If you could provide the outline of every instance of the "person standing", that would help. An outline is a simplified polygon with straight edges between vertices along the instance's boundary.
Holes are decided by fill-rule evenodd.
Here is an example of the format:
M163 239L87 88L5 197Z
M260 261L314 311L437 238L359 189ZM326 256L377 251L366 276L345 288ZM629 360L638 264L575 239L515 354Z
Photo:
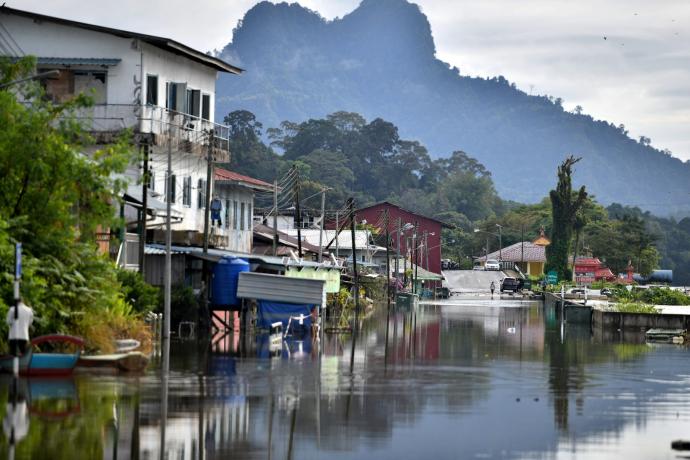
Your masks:
M212 226L214 226L217 221L220 228L222 226L221 217L222 203L220 199L216 196L214 196L211 202L210 206L211 216L211 220Z
M14 356L18 356L22 355L26 352L29 339L29 328L33 322L34 314L32 309L21 300L19 300L17 307L13 306L8 310L6 321L9 327L9 339L10 353ZM16 315L15 308L17 309Z
M492 299L494 294L495 288L495 283L493 280L490 285L490 288Z

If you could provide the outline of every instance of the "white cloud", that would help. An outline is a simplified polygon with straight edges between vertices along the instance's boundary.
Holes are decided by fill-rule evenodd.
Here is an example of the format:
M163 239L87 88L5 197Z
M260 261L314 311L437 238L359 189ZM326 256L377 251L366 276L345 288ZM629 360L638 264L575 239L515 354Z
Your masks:
M562 97L568 109L580 104L593 117L625 124L633 136L646 135L660 148L668 148L683 159L690 159L690 59L690 4L685 0L666 0L659 2L644 0L580 0L576 2L561 0L418 0L423 12L428 16L435 38L439 58L459 68L464 75L492 76L503 75L525 91ZM120 0L116 2L72 0L8 0L8 6L72 19L169 37L204 51L220 48L230 41L232 29L257 0L197 0L192 4L178 0ZM303 0L299 2L329 19L342 16L356 7L359 0Z

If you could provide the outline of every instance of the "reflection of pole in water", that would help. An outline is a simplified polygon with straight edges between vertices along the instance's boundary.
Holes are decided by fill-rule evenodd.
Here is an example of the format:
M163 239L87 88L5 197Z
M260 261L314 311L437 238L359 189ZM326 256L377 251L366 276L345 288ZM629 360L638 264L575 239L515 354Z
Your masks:
M166 430L168 406L168 380L169 374L170 342L169 335L164 337L162 350L163 356L163 362L161 372L161 409L160 432L160 451L159 456L160 460L165 460L166 456L165 452L166 438Z
M294 432L296 423L297 407L297 400L295 403L292 413L290 430L289 439L287 459L290 460L292 459L293 440L294 436Z
M205 448L204 439L204 409L205 393L204 376L202 372L199 372L198 377L199 387L198 410L198 446L199 451L198 458L200 460L204 460L204 446Z
M269 409L268 432L268 460L271 460L272 450L272 428L273 424L274 402L274 398L272 394L271 396Z

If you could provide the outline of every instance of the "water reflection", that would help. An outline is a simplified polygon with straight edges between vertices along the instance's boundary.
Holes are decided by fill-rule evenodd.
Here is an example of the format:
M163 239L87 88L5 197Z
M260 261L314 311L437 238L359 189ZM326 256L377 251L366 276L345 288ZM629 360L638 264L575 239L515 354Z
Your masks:
M208 341L171 342L168 373L163 358L143 377L105 377L80 375L62 380L19 379L15 388L10 377L0 380L0 397L6 404L1 454L11 454L12 438L16 442L15 458L155 459L276 458L417 458L432 455L439 458L616 458L671 458L670 441L690 432L690 376L684 371L689 352L682 346L647 346L640 335L623 336L615 331L590 331L588 327L562 323L557 309L536 304L469 299L423 306L415 312L379 311L361 322L354 355L348 335L325 334L322 342L308 335L285 340L232 331Z

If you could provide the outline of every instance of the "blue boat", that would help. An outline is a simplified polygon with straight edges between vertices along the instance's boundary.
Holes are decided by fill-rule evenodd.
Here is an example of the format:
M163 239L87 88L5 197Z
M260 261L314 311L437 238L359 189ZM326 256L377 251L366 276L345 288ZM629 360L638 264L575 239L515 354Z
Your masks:
M32 340L28 351L19 358L19 371L20 375L29 376L57 376L68 375L72 373L78 361L84 346L84 342L82 338L67 335L53 334L38 337ZM71 353L36 353L33 348L44 343L51 343L70 344L76 346L76 351ZM13 372L13 361L14 357L9 355L0 356L0 369L6 372Z

